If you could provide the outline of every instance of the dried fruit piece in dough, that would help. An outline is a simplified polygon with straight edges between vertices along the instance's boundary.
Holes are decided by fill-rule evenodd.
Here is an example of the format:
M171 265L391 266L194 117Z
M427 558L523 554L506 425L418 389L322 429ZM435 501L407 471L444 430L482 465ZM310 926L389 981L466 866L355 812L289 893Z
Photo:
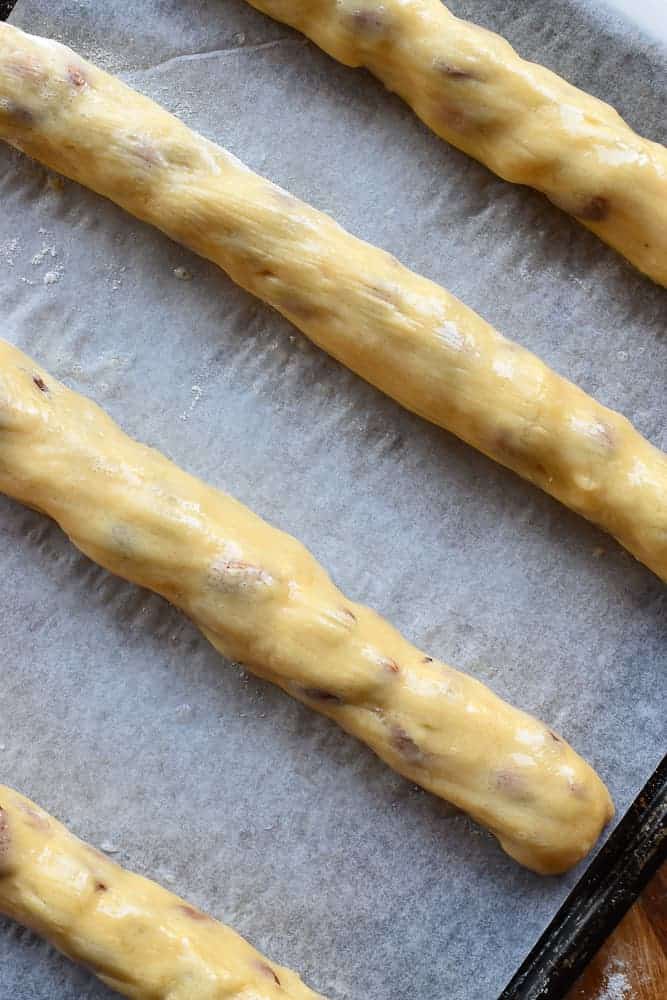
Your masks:
M335 721L363 741L398 772L463 809L491 830L511 856L537 872L552 873L566 870L587 854L614 810L607 790L593 770L556 734L540 722L500 700L482 684L421 652L374 612L345 598L302 544L268 524L228 496L186 474L158 453L128 438L94 403L68 390L15 348L0 340L0 490L54 518L80 550L113 572L159 593L187 612L217 649Z
M270 962L236 933L152 881L121 868L91 846L81 841L40 807L10 788L0 785L0 911L41 934L67 956L89 968L108 986L134 1000L325 1000L306 986L294 972Z
M506 339L444 289L404 268L391 255L353 237L328 217L245 168L234 156L188 129L178 119L57 43L32 37L0 23L0 136L48 165L89 186L221 266L238 283L279 310L318 345L412 411L445 428L604 528L659 576L667 581L667 457L646 441L623 417L604 407L551 370L534 355Z
M474 157L504 179L535 188L606 241L658 284L667 285L667 148L636 134L610 105L574 87L548 69L522 59L503 37L455 16L438 0L248 0L254 7L303 32L330 55L347 66L366 67L390 89L400 95L438 136Z

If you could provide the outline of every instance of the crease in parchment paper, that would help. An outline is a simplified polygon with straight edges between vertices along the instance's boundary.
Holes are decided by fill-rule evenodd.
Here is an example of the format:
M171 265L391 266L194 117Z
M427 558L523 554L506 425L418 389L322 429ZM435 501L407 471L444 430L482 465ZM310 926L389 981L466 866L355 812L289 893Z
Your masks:
M210 58L223 58L230 55L250 55L270 49L287 46L295 48L306 45L307 41L296 36L290 36L269 41L248 45L242 43L226 47L183 54L174 56L162 61L140 67L134 66L130 68L134 72L140 71L147 72L153 70L171 67L179 63Z

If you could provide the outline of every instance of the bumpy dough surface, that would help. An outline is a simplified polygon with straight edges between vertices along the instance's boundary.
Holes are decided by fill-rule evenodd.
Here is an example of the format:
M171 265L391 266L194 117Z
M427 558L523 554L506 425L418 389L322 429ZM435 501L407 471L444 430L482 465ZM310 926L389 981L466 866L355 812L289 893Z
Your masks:
M412 411L449 430L607 530L660 577L667 580L667 457L641 437L625 418L605 408L550 369L535 356L505 338L441 287L409 271L390 255L353 237L329 218L247 169L231 154L193 132L169 113L55 42L30 36L0 23L0 135L39 160L99 192L222 267L239 284L275 307L318 345Z
M37 931L73 960L89 967L104 983L132 1000L321 1000L294 972L269 962L236 933L153 882L121 868L91 846L78 839L40 807L10 788L0 786L0 912Z
M52 516L83 552L115 573L158 592L187 612L217 649L334 720L363 741L398 772L470 813L496 835L507 852L526 866L545 874L566 870L587 854L613 811L608 792L591 768L559 737L541 723L504 703L482 684L419 651L374 612L345 598L307 550L292 537L275 529L233 499L186 474L160 454L130 439L92 402L65 388L18 350L0 340L0 490Z
M575 217L658 283L667 286L667 148L637 135L611 106L585 93L543 67L523 60L503 37L456 17L438 0L248 0L254 7L303 32L330 55L347 66L366 67L390 89L400 95L436 134L475 158L506 180L530 186L546 194L553 203Z

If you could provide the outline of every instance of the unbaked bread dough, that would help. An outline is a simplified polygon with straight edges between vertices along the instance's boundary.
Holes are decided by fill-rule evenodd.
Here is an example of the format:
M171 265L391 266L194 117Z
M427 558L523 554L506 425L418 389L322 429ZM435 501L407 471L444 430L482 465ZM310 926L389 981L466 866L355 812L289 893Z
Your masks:
M391 90L399 94L437 135L476 158L504 179L533 187L583 223L659 284L667 286L667 148L637 135L612 107L576 88L546 68L522 59L503 37L455 16L438 0L248 0L254 7L300 30L334 58L351 67L366 67Z
M38 932L74 961L84 964L111 988L135 1000L325 1000L307 987L294 972L268 961L236 933L152 881L121 868L91 846L82 842L40 807L10 788L0 785L0 911Z
M406 269L392 256L351 236L329 218L250 171L231 154L193 132L170 114L56 42L32 37L7 24L0 24L0 135L39 160L99 192L221 266L239 284L275 307L317 344L412 411L449 430L610 532L661 578L667 580L667 457L641 437L623 417L606 409L518 345L507 340L444 289Z
M334 720L365 743L398 772L463 809L494 833L510 856L540 873L564 872L587 854L614 811L607 790L591 768L557 735L541 723L504 703L482 684L419 651L374 612L345 598L302 544L264 522L233 499L186 474L158 453L130 439L92 402L67 389L15 348L0 340L0 490L52 516L81 550L112 572L158 592L188 613L218 650Z

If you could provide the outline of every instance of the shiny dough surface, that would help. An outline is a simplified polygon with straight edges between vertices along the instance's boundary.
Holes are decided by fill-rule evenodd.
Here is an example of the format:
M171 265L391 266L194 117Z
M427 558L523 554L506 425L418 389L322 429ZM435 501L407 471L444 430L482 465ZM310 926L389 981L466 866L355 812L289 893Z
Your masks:
M44 810L14 790L0 785L0 911L44 936L67 956L91 969L106 985L134 1000L323 1000L291 971L268 961L239 935L154 882L119 867L98 850L80 840Z
M534 187L597 234L656 282L667 286L667 148L636 134L610 105L576 88L546 68L522 59L505 39L490 31L454 16L440 0L249 0L252 6L301 31L338 61L352 67L366 67L389 88L401 96L436 134L472 156L506 180Z
M663 580L667 580L667 456L644 439L624 417L604 407L550 369L534 355L505 338L443 288L405 268L391 255L352 236L328 217L249 170L231 154L187 128L177 118L56 42L30 36L11 26L0 24L0 136L49 166L94 189L222 267L240 285L276 308L318 345L413 412L446 429L535 484L610 533Z
M540 873L555 873L568 869L587 854L614 810L608 793L598 776L559 736L530 716L504 703L481 683L418 650L373 611L346 598L301 543L263 521L235 500L183 472L159 453L131 440L91 401L65 388L17 349L0 340L0 490L54 518L81 551L114 573L158 592L187 613L217 649L330 718L363 741L399 773L455 804L490 829L513 858Z

